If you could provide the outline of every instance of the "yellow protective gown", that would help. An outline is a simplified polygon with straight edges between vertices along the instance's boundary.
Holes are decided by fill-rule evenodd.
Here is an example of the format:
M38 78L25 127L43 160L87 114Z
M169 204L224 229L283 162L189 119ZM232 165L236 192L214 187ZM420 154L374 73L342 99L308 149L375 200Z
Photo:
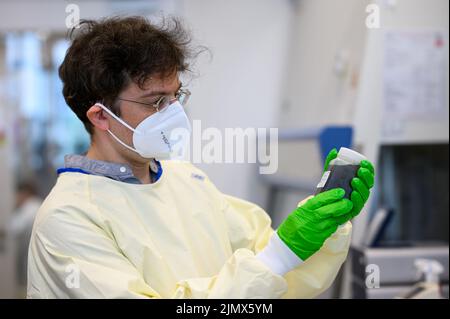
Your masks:
M310 298L319 294L330 286L347 255L351 233L351 224L347 223L327 240L321 250L283 277L274 273L255 256L268 242L273 232L269 216L260 208L252 203L222 194L202 172L189 163L162 161L163 173L159 180L152 184L129 184L98 176L69 172L60 175L55 186L43 204L36 218L29 250L28 271L28 298L282 298Z

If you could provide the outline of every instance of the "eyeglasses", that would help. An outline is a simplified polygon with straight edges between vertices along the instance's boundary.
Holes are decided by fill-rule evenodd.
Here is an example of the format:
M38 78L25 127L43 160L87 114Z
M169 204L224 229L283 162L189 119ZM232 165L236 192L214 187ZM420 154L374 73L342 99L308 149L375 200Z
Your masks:
M139 104L149 106L155 108L157 112L162 112L167 109L167 107L176 101L177 101L183 106L185 106L191 95L191 92L187 89L181 89L181 88L174 94L176 95L170 94L172 95L161 96L156 102L150 103L146 103L129 99L121 98L119 96L118 100L120 100Z

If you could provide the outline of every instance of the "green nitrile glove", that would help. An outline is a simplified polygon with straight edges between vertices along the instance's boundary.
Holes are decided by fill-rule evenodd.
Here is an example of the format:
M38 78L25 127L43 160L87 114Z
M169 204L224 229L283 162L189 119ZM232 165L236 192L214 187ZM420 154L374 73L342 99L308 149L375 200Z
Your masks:
M370 195L370 190L374 185L374 175L375 173L373 164L367 160L363 160L360 164L361 167L359 168L357 173L357 177L353 178L351 184L353 190L350 195L350 199L353 203L353 208L351 212L346 216L342 216L337 219L340 225L342 224L349 220L350 220L357 216L361 211L368 199ZM338 156L338 152L334 147L329 153L326 158L324 168L324 172L327 170L330 162Z
M319 194L311 198L292 212L280 226L277 232L280 238L300 259L305 260L319 250L327 238L331 236L337 229L339 225L337 218L348 215L351 211L353 207L353 203L349 200L344 198L345 192L342 188L337 188Z
M325 162L323 172L327 171L328 167L329 167L329 163L336 158L337 158L338 152L336 148L333 148L328 154L325 160Z
M370 195L370 190L374 185L374 176L375 172L372 163L366 160L362 160L360 164L361 167L359 168L357 173L357 177L353 178L351 184L353 190L350 196L350 198L353 203L353 209L351 212L351 218L356 217L361 211L368 199Z

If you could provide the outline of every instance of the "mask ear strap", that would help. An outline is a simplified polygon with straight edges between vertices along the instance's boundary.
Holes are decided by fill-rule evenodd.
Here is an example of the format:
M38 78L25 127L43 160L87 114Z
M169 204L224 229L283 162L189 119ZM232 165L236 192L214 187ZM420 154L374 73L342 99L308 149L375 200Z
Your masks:
M134 132L136 132L136 130L129 125L120 118L113 113L112 111L107 108L102 104L98 102L94 105L96 105L100 107L116 120L129 129Z
M120 144L126 148L138 154L140 153L135 149L132 147L128 145L123 142L109 130L108 129L108 133Z
M128 125L128 124L118 117L111 111L102 104L98 102L95 105L99 106L116 120L132 131L135 132L135 129ZM140 153L137 150L121 141L119 138L108 129L108 133L120 144L126 148L138 154Z

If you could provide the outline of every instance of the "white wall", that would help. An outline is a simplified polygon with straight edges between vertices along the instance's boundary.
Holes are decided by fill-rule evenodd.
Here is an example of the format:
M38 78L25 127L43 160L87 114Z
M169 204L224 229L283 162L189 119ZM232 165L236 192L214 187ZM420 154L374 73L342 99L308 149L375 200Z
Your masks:
M300 1L296 13L292 48L288 78L286 104L280 118L280 123L285 127L306 127L331 123L344 124L351 123L354 104L354 97L357 86L357 78L360 68L366 30L364 23L366 1L356 0L342 0L338 1L320 0L308 1ZM335 72L336 57L341 54L346 62L343 70L340 74Z
M278 122L281 128L306 128L333 124L352 125L357 91L359 84L359 77L363 56L366 32L365 21L366 14L365 8L369 1L351 0L330 1L326 0L300 0L296 9L292 31L290 55L289 60L289 69L285 79L283 106L280 110ZM308 181L319 181L322 170L322 165L317 142L290 143L280 146L280 174ZM283 219L299 201L310 194L309 192L302 193L286 194L279 209L281 215L274 218L279 221ZM337 68L341 62L341 68Z
M276 119L282 98L291 30L292 4L289 0L248 0L244 1L236 0L227 1L217 0L184 0L181 13L192 28L193 34L198 42L207 46L212 51L212 61L206 55L200 59L197 69L201 75L192 82L192 97L189 108L190 116L194 119L202 119L202 127L217 127L223 132L223 128L274 127L278 124ZM198 166L203 169L223 192L249 199L257 182L254 167L242 164L203 164Z

